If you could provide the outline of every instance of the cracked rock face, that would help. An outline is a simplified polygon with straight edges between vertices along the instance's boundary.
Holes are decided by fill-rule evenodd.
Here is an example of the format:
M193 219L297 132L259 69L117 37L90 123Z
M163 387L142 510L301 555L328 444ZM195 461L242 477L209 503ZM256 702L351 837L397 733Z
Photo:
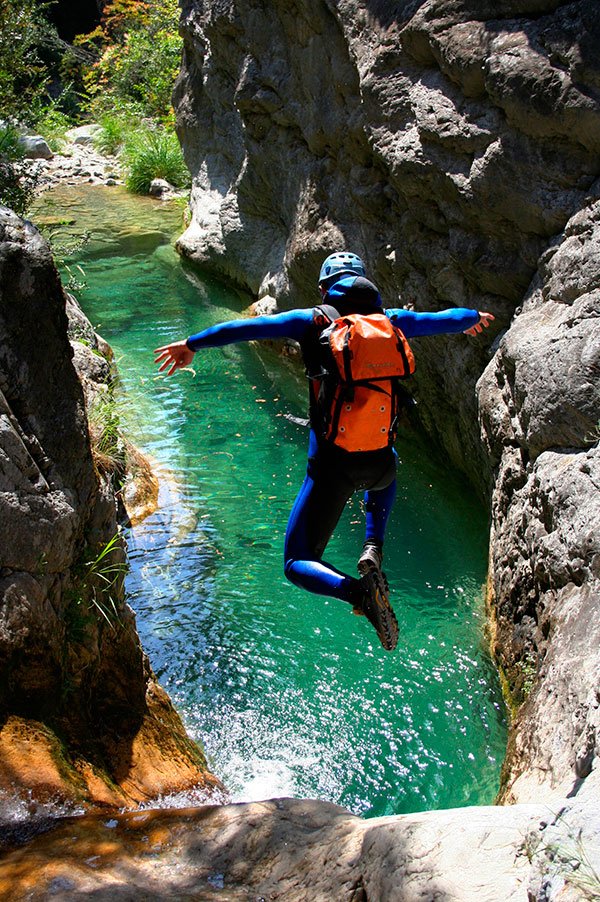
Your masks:
M595 201L577 213L544 256L521 309L478 384L484 441L498 470L492 505L491 580L497 608L496 652L519 696L526 700L518 715L518 733L507 758L505 796L508 800L537 798L544 785L557 795L580 791L587 778L598 784L597 760L600 750L600 460L598 424L600 417L600 286L597 261L600 250L600 202Z
M350 0L284 3L182 0L184 62L176 93L178 129L193 178L191 224L178 243L183 254L261 297L276 298L281 307L313 305L319 266L325 254L344 246L362 255L387 304L410 303L419 311L462 305L495 313L495 329L473 341L441 337L416 342L417 372L413 380L422 424L456 466L462 467L492 500L491 590L497 615L495 649L519 709L506 763L504 799L516 800L598 788L600 638L598 622L600 528L598 482L600 241L600 16L591 0L409 0L399 3Z
M313 305L319 266L325 254L344 246L362 255L388 306L411 302L417 310L464 306L495 312L497 329L507 327L535 272L538 259L573 214L582 209L600 171L600 65L598 55L600 24L594 2L547 0L407 0L401 3L349 0L287 3L252 0L243 4L183 0L184 64L176 92L178 129L193 178L191 225L179 242L181 252L259 296L274 295L282 307ZM457 466L472 471L487 466L479 447L474 384L489 359L486 349L493 335L471 342L440 338L418 342L415 380L422 421Z
M74 331L97 347L92 327L64 294L47 244L33 226L0 206L0 820L17 799L62 800L75 804L131 805L158 794L211 783L201 751L189 738L164 692L158 686L139 643L133 614L123 599L124 547L118 536L116 497L108 479L101 478L92 458L85 401L107 387L101 383L110 377L108 362L80 342L68 343L67 307ZM107 546L112 547L101 566L92 563ZM111 581L108 598L102 586Z

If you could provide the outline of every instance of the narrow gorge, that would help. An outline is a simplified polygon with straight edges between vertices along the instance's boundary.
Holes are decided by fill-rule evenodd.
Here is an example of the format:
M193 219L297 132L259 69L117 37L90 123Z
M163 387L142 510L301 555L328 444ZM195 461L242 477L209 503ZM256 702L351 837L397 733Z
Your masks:
M438 0L389 4L374 2L267 4L183 3L184 67L175 93L180 135L193 178L191 225L178 243L183 254L261 297L274 297L280 307L312 303L314 279L323 252L344 246L363 254L387 304L402 302L422 311L458 305L495 313L496 340L480 339L475 348L440 338L419 348L419 365L414 380L422 425L453 466L461 468L491 503L490 602L495 622L494 647L509 688L519 708L504 775L503 796L512 801L530 800L549 791L566 794L590 776L598 749L599 626L597 616L600 565L598 424L600 355L598 253L600 202L600 86L599 27L593 3L514 0L488 4Z
M174 92L178 132L193 179L190 220L177 249L202 271L236 286L270 310L313 305L315 280L324 254L344 246L362 255L387 304L432 311L460 305L494 313L493 333L465 343L438 337L420 345L413 387L421 431L449 468L462 471L491 513L487 598L491 643L513 716L498 805L363 819L327 802L288 799L172 811L101 813L136 807L177 790L220 788L151 670L135 631L135 617L123 599L114 486L92 455L84 408L111 380L110 352L61 287L47 246L33 227L2 208L0 225L0 527L2 602L0 613L1 784L25 798L68 801L74 812L95 807L76 836L69 818L0 861L0 884L28 898L129 898L343 900L565 900L598 898L600 865L600 262L600 23L593 0L405 0L287 0L182 0L183 66Z

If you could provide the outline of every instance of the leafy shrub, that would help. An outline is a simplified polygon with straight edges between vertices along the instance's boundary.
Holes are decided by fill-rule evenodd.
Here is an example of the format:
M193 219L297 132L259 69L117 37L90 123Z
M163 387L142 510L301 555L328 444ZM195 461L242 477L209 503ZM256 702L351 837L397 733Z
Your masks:
M10 208L19 215L24 215L27 211L33 200L39 176L32 172L23 157L23 152L19 144L19 132L13 127L9 125L0 127L0 202Z
M59 152L65 140L65 132L74 125L70 117L59 109L57 102L51 102L50 104L41 108L34 124L36 129L46 140L51 149L55 152Z
M88 70L84 79L87 91L92 99L109 94L116 99L137 103L142 106L142 115L163 119L168 118L171 108L171 94L181 59L182 41L178 33L179 10L177 0L110 0L105 4L101 25L88 35L77 37L78 44L94 49L98 56L97 60Z
M159 128L153 131L147 130L133 135L128 142L125 152L126 173L126 186L130 191L140 194L148 194L152 180L158 178L164 179L176 187L187 187L190 183L190 178L177 137L173 132Z
M39 4L34 0L1 0L0 5L0 96L2 100L2 118L29 123L32 109L37 107L45 93L48 73L40 55L40 48L43 41L43 33L48 26L42 15L43 4Z

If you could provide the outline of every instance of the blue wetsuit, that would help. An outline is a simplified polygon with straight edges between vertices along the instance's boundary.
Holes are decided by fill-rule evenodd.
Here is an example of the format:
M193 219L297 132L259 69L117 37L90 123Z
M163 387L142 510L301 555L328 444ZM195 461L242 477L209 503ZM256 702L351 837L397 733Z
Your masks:
M357 490L365 490L366 522L365 538L382 546L388 519L396 494L396 452L392 447L370 452L348 452L319 440L312 428L309 439L307 474L292 509L286 533L284 550L285 574L290 581L308 591L354 603L359 581L325 562L322 556L348 499ZM221 323L189 337L186 344L192 351L250 340L281 338L295 339L302 345L314 329L312 309L296 309L289 312ZM435 313L420 313L400 308L383 311L399 327L407 338L462 332L479 322L479 313L475 310L457 308ZM355 278L344 278L330 289L326 300L339 308L343 299L344 283L353 284ZM339 285L342 290L336 294L335 290Z

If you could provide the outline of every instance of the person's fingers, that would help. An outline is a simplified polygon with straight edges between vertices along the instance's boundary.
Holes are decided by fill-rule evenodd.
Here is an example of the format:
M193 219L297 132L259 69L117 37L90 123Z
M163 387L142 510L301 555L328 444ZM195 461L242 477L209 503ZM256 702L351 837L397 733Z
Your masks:
M156 351L153 353L157 356L155 356L155 363L157 363L163 359L169 356L169 351L165 350L161 352L163 353L159 353Z
M173 360L170 356L159 368L159 372L162 372L173 364Z

